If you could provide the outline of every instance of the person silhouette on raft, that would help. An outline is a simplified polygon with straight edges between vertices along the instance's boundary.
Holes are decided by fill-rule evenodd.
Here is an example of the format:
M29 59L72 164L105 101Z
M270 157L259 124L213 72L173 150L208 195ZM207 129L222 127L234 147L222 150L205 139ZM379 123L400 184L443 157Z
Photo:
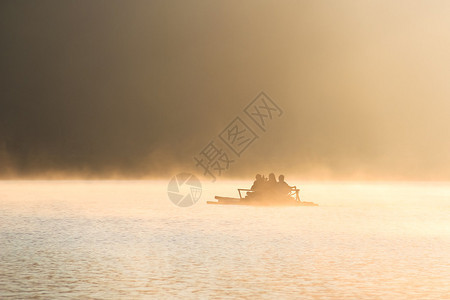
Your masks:
M251 188L251 190L255 192L262 189L260 188L264 187L263 186L265 182L265 181L264 177L260 174L257 174L255 178L255 180Z
M263 175L257 174L254 182L251 188L251 192L246 195L250 198L254 198L257 194L258 196L262 195L266 198L271 199L284 198L289 195L289 194L292 189L292 187L288 185L285 181L284 175L279 175L278 182L276 180L275 173L270 173L267 181Z

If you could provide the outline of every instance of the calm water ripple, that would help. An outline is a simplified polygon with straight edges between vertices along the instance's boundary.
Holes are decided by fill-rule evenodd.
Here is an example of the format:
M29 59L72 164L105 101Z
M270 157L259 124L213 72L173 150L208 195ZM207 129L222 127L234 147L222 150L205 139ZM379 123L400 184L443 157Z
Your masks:
M450 186L443 184L360 184L307 183L303 185L303 200L318 202L320 207L270 208L196 205L191 208L177 208L166 198L166 182L103 181L83 182L10 181L0 183L0 299L48 298L69 299L210 298L215 299L239 298L362 299L450 299ZM234 188L243 183L227 182L206 187L201 201L205 202L217 192L223 195L234 193Z

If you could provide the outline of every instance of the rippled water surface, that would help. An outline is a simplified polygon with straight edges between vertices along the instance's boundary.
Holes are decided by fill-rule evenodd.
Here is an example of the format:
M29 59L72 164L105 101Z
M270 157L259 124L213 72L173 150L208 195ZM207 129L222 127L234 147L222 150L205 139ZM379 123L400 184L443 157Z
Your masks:
M301 194L303 200L317 202L320 207L257 207L205 205L215 194L234 196L236 188L250 185L237 182L214 183L205 187L200 202L189 208L179 208L169 201L166 194L167 182L130 181L0 181L0 299L17 298L137 299L142 298L240 298L285 299L290 298L315 299L450 299L450 184L366 184L344 183L303 183Z

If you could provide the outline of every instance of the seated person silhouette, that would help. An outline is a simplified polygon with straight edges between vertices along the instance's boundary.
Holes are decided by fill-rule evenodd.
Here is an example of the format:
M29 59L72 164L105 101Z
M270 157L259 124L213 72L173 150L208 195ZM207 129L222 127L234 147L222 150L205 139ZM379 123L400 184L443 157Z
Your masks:
M257 174L256 177L256 179L253 184L251 188L251 190L255 192L261 189L265 182L263 178L260 174Z
M264 197L270 200L273 199L274 195L275 197L277 193L277 182L274 173L270 173L269 176L268 180L265 183L263 187Z
M284 196L288 195L291 192L292 188L292 187L287 184L284 179L285 179L284 175L279 175L279 180L277 184L277 189L280 194Z
M277 184L276 177L275 179L275 175L274 173L270 173L269 176L269 178L267 182L268 184L268 189L272 189L272 190L276 188Z
M263 176L259 174L257 174L255 178L255 180L251 188L251 192L247 192L246 198L254 198L255 196L260 194L261 190L263 190L265 184L265 180Z

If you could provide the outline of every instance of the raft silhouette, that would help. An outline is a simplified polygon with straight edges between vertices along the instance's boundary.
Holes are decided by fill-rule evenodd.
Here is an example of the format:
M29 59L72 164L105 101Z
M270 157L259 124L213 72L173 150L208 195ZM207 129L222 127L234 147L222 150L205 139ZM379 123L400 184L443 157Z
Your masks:
M239 198L215 196L216 201L207 201L207 204L226 205L241 205L264 206L318 206L318 204L311 202L301 201L299 195L299 190L296 186L292 186L286 194L281 194L274 191L269 190L261 191L257 191L250 189L244 189L238 188Z

